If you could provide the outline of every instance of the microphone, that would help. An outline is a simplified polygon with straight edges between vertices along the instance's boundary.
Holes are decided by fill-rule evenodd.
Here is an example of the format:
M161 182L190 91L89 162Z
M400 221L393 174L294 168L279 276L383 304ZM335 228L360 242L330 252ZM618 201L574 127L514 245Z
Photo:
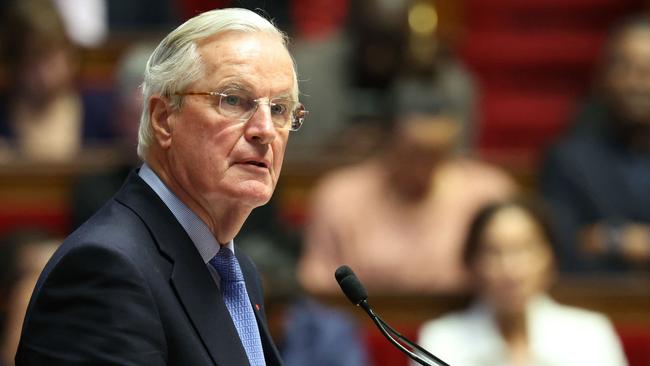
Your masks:
M346 265L341 265L335 272L335 277L344 294L354 305L363 308L384 336L396 347L410 358L422 365L427 366L435 366L426 360L419 354L414 351L418 351L439 366L451 366L446 363L423 348L402 335L387 324L378 316L370 306L367 300L368 296L366 290L350 267ZM411 348L409 349L395 339L393 335Z
M348 265L343 265L338 268L335 272L335 277L341 288L344 293L351 302L355 305L359 306L363 300L367 300L367 292L354 273Z

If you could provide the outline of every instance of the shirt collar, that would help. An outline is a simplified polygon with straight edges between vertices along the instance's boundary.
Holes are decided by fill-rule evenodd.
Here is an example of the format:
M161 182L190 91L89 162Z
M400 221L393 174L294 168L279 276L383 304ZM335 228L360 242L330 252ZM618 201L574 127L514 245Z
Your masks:
M169 209L187 233L206 264L216 255L221 247L206 224L170 190L152 169L145 163L137 173L154 191L161 199ZM234 252L234 244L231 239L225 246Z

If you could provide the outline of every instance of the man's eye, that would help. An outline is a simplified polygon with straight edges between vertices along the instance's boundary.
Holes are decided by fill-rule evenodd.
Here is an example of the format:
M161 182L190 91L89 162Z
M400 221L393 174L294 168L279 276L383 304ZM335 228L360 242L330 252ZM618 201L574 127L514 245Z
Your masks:
M272 103L271 106L271 112L276 115L285 115L288 109L287 105L282 103Z
M223 97L222 102L226 103L228 105L233 106L237 106L241 104L241 99L239 96L235 95L227 95Z

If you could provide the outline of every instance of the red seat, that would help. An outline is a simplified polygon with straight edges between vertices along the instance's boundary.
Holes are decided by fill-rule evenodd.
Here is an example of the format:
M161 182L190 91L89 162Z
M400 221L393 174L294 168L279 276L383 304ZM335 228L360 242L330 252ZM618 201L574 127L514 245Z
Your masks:
M519 91L513 90L502 92L486 92L480 102L479 109L482 118L479 134L479 144L482 148L489 149L499 148L520 150L525 149L536 150L544 148L565 126L575 107L576 101L574 96L570 94L558 94L553 92L535 91Z
M464 4L465 21L463 39L460 46L460 55L479 81L479 127L478 149L482 152L490 151L491 155L505 156L531 156L530 164L535 164L534 159L569 121L577 99L588 94L595 65L599 62L604 39L612 25L628 14L645 10L645 2L640 0L468 0Z
M617 326L616 329L620 338L627 358L630 366L646 366L650 365L650 328L638 326Z
M36 228L45 230L55 235L68 235L70 226L68 209L64 207L59 207L55 205L43 205L31 207L25 206L21 207L9 206L0 207L0 235L5 234L16 229L27 228L32 229Z
M410 359L390 343L372 323L366 328L364 333L365 337L365 341L369 351L371 366L408 366ZM414 341L416 340L418 327L408 327L400 326L394 328L406 337Z
M497 68L510 68L514 67L532 70L540 68L561 68L578 66L587 67L591 66L598 57L604 34L582 31L557 30L527 31L516 32L506 29L499 30L471 30L467 35L467 41L463 48L463 57L472 68L479 71Z

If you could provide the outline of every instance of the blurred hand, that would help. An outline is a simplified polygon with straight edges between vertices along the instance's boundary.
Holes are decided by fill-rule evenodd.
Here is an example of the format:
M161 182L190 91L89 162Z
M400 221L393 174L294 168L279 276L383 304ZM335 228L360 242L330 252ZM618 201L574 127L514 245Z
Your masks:
M622 233L620 250L623 257L633 263L640 264L650 262L650 226L643 224L633 223L635 224L629 224L624 227Z
M580 251L581 251L592 256L598 256L603 255L607 252L606 237L606 228L601 223L597 223L585 227L579 232L578 237Z
M650 262L650 225L638 223L631 223L613 228L612 226L602 223L597 223L583 229L579 234L580 248L582 251L593 256L601 256L610 254L612 245L614 244L616 253L626 260L637 265L648 263Z

